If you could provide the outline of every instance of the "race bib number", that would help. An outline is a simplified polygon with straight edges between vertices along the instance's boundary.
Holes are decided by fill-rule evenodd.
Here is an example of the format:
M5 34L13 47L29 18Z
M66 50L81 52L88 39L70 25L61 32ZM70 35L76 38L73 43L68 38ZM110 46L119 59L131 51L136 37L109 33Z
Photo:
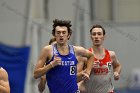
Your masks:
M107 63L108 67L108 70L111 71L111 66L113 65L109 62Z
M70 66L70 75L75 75L76 73L76 66Z

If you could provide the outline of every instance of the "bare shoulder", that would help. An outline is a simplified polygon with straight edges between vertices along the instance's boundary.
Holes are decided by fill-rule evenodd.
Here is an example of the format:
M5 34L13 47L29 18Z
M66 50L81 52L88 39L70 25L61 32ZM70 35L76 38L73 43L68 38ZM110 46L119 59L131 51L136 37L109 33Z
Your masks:
M86 49L84 47L80 46L73 46L74 48L79 49Z
M84 47L78 46L74 46L75 53L79 55L80 53L80 55L86 52L86 49Z
M1 68L0 69L0 78L4 79L2 80L7 80L8 76L8 75L5 69Z
M40 54L40 59L42 60L46 60L47 59L48 60L52 58L53 53L52 52L53 48L52 45L48 45L44 47L43 47Z
M74 49L77 56L88 57L91 55L93 54L87 49L83 47L79 46L74 46Z
M46 45L48 46L44 46L43 49L44 51L48 51L52 49L52 45Z
M113 59L116 55L114 51L109 51L110 56L111 56Z
M84 47L80 46L73 46L76 52L77 51L85 51L86 49Z
M0 73L7 74L6 70L4 68L0 68Z
M41 51L42 53L46 55L46 54L50 54L53 48L52 49L52 45L46 45L48 46L44 46Z
M114 64L115 63L119 63L119 62L114 51L109 51L109 53Z

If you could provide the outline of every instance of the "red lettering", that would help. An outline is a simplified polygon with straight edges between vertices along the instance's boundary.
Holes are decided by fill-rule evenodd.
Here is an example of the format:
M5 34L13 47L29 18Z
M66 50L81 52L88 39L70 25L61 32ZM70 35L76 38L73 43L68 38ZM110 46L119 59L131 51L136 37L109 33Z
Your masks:
M97 73L95 74L100 73L100 68L95 68L94 71L94 73Z
M97 75L104 75L108 73L108 69L106 68L94 68L94 73Z

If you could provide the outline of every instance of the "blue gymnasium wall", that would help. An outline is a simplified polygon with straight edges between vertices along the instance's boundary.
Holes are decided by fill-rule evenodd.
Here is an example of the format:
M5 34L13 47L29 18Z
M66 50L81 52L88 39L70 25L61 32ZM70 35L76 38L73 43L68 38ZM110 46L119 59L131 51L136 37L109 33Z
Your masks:
M11 90L10 93L24 93L24 88L26 77L26 73L27 67L29 56L30 47L27 46L23 47L15 47L7 45L5 45L1 43L0 44L0 66L4 68L7 72L9 76L10 90Z

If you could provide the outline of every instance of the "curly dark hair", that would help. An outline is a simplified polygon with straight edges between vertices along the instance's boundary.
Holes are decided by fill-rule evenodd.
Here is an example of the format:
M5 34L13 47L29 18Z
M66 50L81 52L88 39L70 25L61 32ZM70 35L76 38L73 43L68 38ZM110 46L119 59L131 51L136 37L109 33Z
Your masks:
M105 30L101 25L97 24L95 26L94 24L90 30L90 34L92 34L92 29L97 28L101 28L103 32L103 36L104 35L106 34Z
M56 19L54 20L53 21L53 26L52 35L55 36L55 30L56 26L66 26L68 30L68 34L71 35L72 33L72 31L70 27L72 26L71 23L71 21L67 20L60 20Z

